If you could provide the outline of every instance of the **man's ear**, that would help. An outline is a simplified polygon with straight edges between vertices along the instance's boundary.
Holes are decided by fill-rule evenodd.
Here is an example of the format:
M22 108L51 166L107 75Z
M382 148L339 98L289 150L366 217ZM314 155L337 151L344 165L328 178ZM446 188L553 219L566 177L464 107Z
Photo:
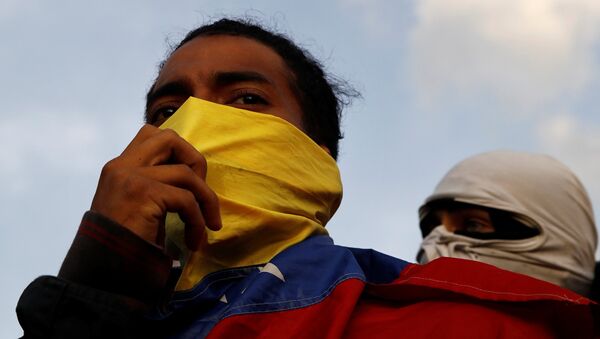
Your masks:
M327 146L323 145L319 145L322 149L330 155L331 155L331 152Z

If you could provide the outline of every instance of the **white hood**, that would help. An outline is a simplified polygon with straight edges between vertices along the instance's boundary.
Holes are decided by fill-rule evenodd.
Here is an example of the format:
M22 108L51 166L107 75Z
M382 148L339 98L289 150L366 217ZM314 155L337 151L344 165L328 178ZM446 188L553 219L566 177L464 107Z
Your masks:
M540 234L531 238L519 240L480 240L448 233L438 227L432 232L422 226L425 238L421 247L428 261L440 256L456 256L469 258L492 264L502 268L528 275L566 287L587 296L593 277L597 236L591 204L585 189L577 178L566 166L549 156L519 152L495 151L474 156L459 163L448 172L419 210L421 223L429 215L428 203L442 199L447 199L512 212L517 219L530 226L539 229Z

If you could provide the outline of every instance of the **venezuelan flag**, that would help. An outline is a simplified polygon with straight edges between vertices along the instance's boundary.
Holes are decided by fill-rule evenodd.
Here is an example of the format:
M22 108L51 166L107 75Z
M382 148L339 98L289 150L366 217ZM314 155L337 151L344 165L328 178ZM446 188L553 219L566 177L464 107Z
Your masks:
M173 338L396 338L410 338L451 337L455 338L574 337L593 337L599 334L597 320L600 314L597 304L575 293L536 279L502 270L486 264L459 259L441 258L426 265L417 265L370 250L348 248L335 245L328 236L314 236L284 251L265 264L224 270L210 274L191 290L176 293L164 318L173 328Z

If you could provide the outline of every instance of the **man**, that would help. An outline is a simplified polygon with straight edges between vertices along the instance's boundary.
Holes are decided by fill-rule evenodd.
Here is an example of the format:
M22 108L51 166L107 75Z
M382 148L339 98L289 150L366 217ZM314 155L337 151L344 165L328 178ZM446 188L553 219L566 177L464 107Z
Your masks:
M462 336L489 330L497 338L497 326L510 325L524 335L537 335L551 323L557 333L589 334L595 331L588 301L578 295L510 273L511 286L490 285L482 276L461 275L465 272L486 272L485 277L503 276L506 272L476 263L456 261L421 267L369 250L350 249L334 245L324 227L341 201L341 184L335 160L340 136L339 121L343 91L326 78L319 64L287 39L250 23L223 19L190 32L164 64L148 95L147 121L155 126L144 126L123 153L104 167L90 211L86 214L58 277L39 277L24 292L16 309L26 337L232 337L361 337L374 334L379 337L424 337L449 330L436 325L450 322L450 332ZM556 305L560 318L542 311L524 321L523 305ZM183 270L171 270L171 258L164 253L177 256L183 263ZM475 328L464 327L473 317L481 318ZM440 317L430 319L422 316L436 311Z
M595 255L597 244L597 235L592 206L585 189L572 171L560 162L546 155L509 151L494 151L473 156L461 161L446 174L420 209L421 229L424 236L418 261L426 263L440 256L445 256L477 260L519 273L529 275L570 289L585 296L591 296L590 290L594 277Z

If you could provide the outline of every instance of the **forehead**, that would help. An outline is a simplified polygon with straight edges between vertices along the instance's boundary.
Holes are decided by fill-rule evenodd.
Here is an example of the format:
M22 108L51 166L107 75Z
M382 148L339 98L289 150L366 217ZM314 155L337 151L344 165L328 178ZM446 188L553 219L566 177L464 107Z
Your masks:
M214 72L227 71L251 71L260 73L280 85L290 86L294 77L282 58L271 48L255 40L246 37L223 35L215 35L213 36L200 36L189 41L174 52L168 59L161 70L157 83L185 76L195 76L208 79Z

